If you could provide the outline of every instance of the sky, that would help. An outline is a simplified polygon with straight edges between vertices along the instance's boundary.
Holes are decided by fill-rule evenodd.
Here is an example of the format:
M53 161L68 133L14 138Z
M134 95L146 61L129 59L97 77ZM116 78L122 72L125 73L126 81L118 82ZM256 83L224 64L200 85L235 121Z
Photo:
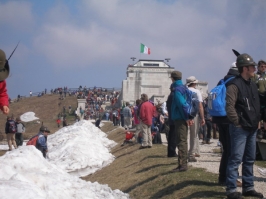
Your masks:
M209 89L213 88L221 78L225 76L232 63L237 59L231 49L235 49L241 53L249 53L256 62L262 59L266 59L266 0L260 0L200 0L107 0L82 0L78 1L70 0L41 1L27 0L0 0L0 49L4 49L8 58L19 41L18 48L9 62L11 69L10 75L7 81L8 93L13 100L17 95L28 96L30 91L37 92L58 87L76 88L80 85L90 87L122 88L122 80L126 79L126 71L128 64L132 64L131 57L136 57L136 61L140 59L146 59L163 60L170 57L169 65L182 72L183 80L192 75L198 79L209 83ZM140 54L140 42L152 49L150 55Z
M81 176L86 176L95 172L112 163L115 158L110 152L110 149L118 143L108 139L106 134L101 131L90 122L83 120L70 126L62 128L53 134L47 136L48 150L47 159L43 158L42 153L33 146L23 146L8 152L4 155L0 157L0 198L12 199L15 198L27 199L64 198L86 198L124 199L128 199L129 195L117 189L113 191L108 185L104 185L94 182L94 183L80 179ZM8 150L7 145L0 145L0 150ZM37 119L32 117L32 120ZM90 145L90 150L87 149ZM27 119L31 118L29 115Z

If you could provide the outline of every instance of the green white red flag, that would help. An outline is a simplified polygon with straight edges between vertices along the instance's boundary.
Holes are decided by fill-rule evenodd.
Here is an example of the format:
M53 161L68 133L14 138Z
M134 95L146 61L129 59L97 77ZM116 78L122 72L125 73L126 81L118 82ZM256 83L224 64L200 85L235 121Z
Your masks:
M150 54L150 48L149 48L143 44L141 42L140 47L140 53L149 54Z

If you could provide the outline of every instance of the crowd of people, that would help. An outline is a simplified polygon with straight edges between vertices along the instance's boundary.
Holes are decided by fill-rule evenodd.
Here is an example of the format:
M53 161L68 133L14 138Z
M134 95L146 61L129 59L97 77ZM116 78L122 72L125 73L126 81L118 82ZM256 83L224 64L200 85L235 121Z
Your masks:
M255 74L257 64L250 55L244 53L237 55L236 63L234 62L223 79L218 82L217 86L224 85L225 89L224 104L225 115L221 116L211 115L209 108L211 99L207 93L201 93L197 88L198 81L194 75L187 78L185 86L182 81L182 73L174 70L171 74L172 83L170 87L170 92L166 104L154 105L149 99L147 95L143 93L134 106L127 102L124 108L115 108L109 113L105 115L105 119L113 121L113 125L120 125L125 127L126 138L122 146L128 141L128 138L133 138L129 130L133 123L136 129L135 134L136 141L141 133L143 135L139 149L147 149L152 147L152 136L153 120L155 117L158 121L159 132L163 132L166 128L168 144L168 157L178 157L177 167L171 172L184 172L188 170L188 162L196 162L198 157L200 157L200 149L199 138L202 138L202 144L210 144L211 134L211 130L213 130L213 137L218 138L216 131L219 130L219 142L223 149L220 164L218 181L220 185L225 185L227 198L232 199L238 199L244 196L249 196L263 199L263 195L255 190L254 185L253 167L256 156L256 139L260 139L265 138L265 134L266 116L265 112L266 82L265 74L266 70L266 62L262 60L258 62L258 72ZM198 106L198 114L192 117L186 113L184 109L187 105L187 89L197 94ZM238 181L238 168L242 163L242 182ZM237 187L242 187L242 193L237 192ZM164 118L164 122L160 123L160 118ZM188 134L190 142L188 149ZM178 153L175 152L177 147Z
M83 98L87 101L85 109L79 108L80 114L86 118L94 117L112 121L114 126L119 125L125 127L125 132L129 139L135 138L136 142L140 143L139 149L145 149L152 148L155 135L152 131L161 132L166 131L168 142L168 146L167 153L168 157L177 157L177 167L172 170L172 172L184 172L188 171L188 162L197 162L196 158L200 156L199 134L202 134L202 144L206 144L210 143L212 124L218 125L213 130L219 129L219 139L223 148L219 171L219 184L226 186L226 194L228 199L239 199L243 196L249 196L263 199L263 195L255 190L254 185L253 167L256 156L256 138L260 139L265 138L266 116L265 105L266 107L266 80L265 76L266 70L266 62L262 59L257 64L249 54L238 54L236 61L231 67L223 80L218 82L218 85L225 84L226 91L225 106L226 115L222 116L217 116L209 114L209 97L197 90L197 85L198 81L194 75L187 78L185 86L182 81L182 73L179 71L173 71L170 77L172 81L167 101L161 104L155 105L145 93L141 94L140 99L136 100L135 106L131 105L127 102L120 108L115 108L115 105L119 96L119 92L115 92L108 94L102 89L94 89L92 90L80 87L78 91L74 93L78 98ZM16 148L22 144L23 136L25 128L19 119L15 121L13 117L8 117L5 130L7 137L9 149ZM4 114L9 114L8 101L8 96L6 92L6 84L5 80L9 74L9 66L4 52L0 49L0 108ZM47 145L47 136L50 132L47 127L42 126L39 133L30 140L36 139L36 148L40 150L45 158L48 150ZM187 95L190 91L196 95L198 106L197 114L192 116L187 113L188 100ZM68 89L65 87L60 89L51 90L51 93L58 92L62 98L66 96ZM109 111L103 110L101 105L107 101L110 101L113 109ZM238 168L242 163L242 183L238 183ZM128 132L133 126L136 129L134 134ZM238 186L242 186L242 193L236 191ZM190 144L188 149L188 135L189 135ZM255 73L257 65L259 71ZM178 153L175 152L177 147Z
M260 121L265 121L264 113L265 111L265 87L263 86L266 80L265 78L266 62L262 60L258 63L258 71L255 75L256 65L251 56L247 54L239 54L234 64L229 70L223 81L219 81L218 86L225 82L226 94L225 99L225 104L226 115L222 116L211 116L208 112L208 102L209 98L196 90L197 79L193 76L186 78L186 86L192 91L197 93L199 104L199 114L193 118L187 116L184 112L184 107L186 103L184 86L182 82L182 74L179 70L171 73L172 84L171 85L171 92L167 101L168 116L170 128L168 139L168 153L170 148L172 152L171 155L178 156L178 163L176 168L171 172L183 172L188 170L187 163L195 161L197 156L200 156L199 151L199 142L196 135L200 126L207 125L203 129L204 134L203 139L203 144L208 143L210 138L210 130L213 122L216 123L219 130L219 139L223 147L223 152L220 164L219 173L219 184L226 185L226 190L227 198L232 199L238 199L244 196L250 196L259 198L263 198L263 195L255 190L254 185L253 166L256 156L256 138L263 138L265 129L261 128ZM242 162L242 183L237 181L238 175L238 168ZM189 150L187 141L188 131L190 135L190 148ZM242 186L242 193L236 191L238 186ZM174 153L176 146L178 149L178 154ZM259 128L259 134L256 133ZM174 142L176 135L176 144Z

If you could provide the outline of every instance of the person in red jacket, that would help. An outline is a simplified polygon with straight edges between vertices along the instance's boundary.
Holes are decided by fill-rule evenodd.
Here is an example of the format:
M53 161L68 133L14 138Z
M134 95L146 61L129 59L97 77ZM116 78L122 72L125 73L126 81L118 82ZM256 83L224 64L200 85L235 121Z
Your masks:
M152 146L152 137L151 132L152 118L154 114L154 106L150 101L149 103L147 94L141 94L141 97L142 103L140 106L139 116L141 123L141 127L143 135L143 139L142 144L139 149L151 148Z
M4 51L0 49L0 108L3 113L7 115L9 112L9 106L8 108L9 102L9 98L7 92L6 85L6 81L4 80L8 77L9 73L9 65L7 59L6 61L6 56Z

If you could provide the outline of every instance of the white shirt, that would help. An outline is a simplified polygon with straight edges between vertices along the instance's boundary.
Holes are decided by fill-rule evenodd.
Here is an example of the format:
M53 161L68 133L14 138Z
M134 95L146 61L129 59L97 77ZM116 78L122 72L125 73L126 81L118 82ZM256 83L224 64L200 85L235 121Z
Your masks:
M202 97L202 95L200 91L199 90L192 87L188 87L188 89L196 93L197 93L198 98L199 102L203 102Z

